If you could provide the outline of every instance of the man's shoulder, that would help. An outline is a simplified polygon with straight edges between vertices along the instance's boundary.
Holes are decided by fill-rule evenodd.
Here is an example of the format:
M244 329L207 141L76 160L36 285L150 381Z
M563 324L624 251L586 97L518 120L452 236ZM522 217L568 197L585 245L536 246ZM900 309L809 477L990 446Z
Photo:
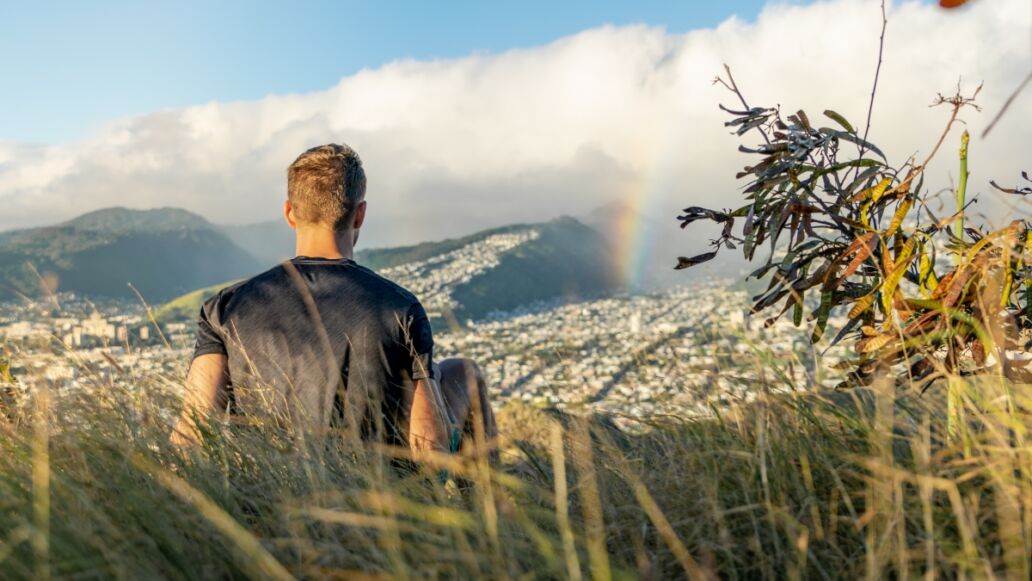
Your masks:
M224 287L206 301L203 308L208 311L222 311L232 304L250 303L252 298L260 300L276 294L275 288L288 286L294 287L301 282L295 279L298 269L291 273L291 269L304 268L304 264L295 265L292 261L285 261L251 278ZM368 295L376 297L377 301L385 306L404 310L420 303L414 294L394 281L383 276L371 269L348 260L338 268L316 271L340 277L342 285L353 285L365 289Z
M263 285L271 281L282 278L283 274L283 263L280 263L259 274L251 277L228 285L220 289L214 294L204 301L202 308L206 311L210 311L224 305L231 299L241 293L246 294L249 290Z
M408 303L416 303L418 301L414 294L407 289L396 282L388 278L365 266L352 262L352 266L356 274L369 282L369 284L377 286L382 290L396 295L402 301Z

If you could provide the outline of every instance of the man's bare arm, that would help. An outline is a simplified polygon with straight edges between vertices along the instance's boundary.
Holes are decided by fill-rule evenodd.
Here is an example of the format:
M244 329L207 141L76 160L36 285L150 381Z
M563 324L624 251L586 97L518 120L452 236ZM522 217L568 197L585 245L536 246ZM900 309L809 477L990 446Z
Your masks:
M191 364L186 381L182 414L171 436L171 442L175 445L184 448L198 444L200 433L199 429L213 410L219 392L225 388L228 380L226 355L214 353L197 356Z
M408 441L409 447L418 461L422 451L448 452L450 448L450 433L444 401L435 380L431 379L420 379L415 382L415 391L409 420Z

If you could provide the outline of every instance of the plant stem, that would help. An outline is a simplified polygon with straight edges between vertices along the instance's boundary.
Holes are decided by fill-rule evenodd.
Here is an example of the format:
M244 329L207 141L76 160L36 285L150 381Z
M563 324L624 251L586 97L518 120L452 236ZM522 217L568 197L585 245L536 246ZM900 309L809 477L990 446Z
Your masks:
M962 134L961 138L960 157L960 172L958 186L956 193L956 207L958 216L954 224L954 235L959 239L963 239L964 225L964 210L966 198L966 191L968 176L968 148L970 136L966 129Z

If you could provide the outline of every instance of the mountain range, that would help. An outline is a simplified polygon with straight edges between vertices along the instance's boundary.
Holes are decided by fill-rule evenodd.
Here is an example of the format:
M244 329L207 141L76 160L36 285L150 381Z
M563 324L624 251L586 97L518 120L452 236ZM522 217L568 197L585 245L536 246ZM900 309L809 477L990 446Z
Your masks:
M196 304L228 282L258 273L290 255L294 233L280 221L238 226L219 226L193 213L177 208L142 210L111 208L88 213L68 221L48 227L0 232L0 298L39 294L44 291L70 291L88 296L133 298L133 287L151 304L169 304L161 311L167 315L194 316ZM623 267L615 258L622 253L612 224L628 210L611 204L579 219L564 217L538 224L517 224L486 230L457 238L400 247L359 250L355 261L395 278L404 264L411 273L418 267L421 278L441 279L433 291L443 297L449 313L462 320L481 317L491 312L509 310L534 301L559 297L591 296L626 289ZM475 251L489 258L475 273L463 265L467 254ZM643 270L666 275L673 259L663 256ZM520 242L488 256L483 253L507 237ZM684 280L655 275L641 284L653 286ZM450 280L445 267L460 273ZM656 246L666 249L672 243L662 240Z
M260 260L236 244L217 226L197 215L180 209L131 210L124 208L110 208L89 213L56 225L0 233L0 297L9 298L20 295L37 295L44 291L71 291L89 296L118 297L134 297L131 285L148 301L161 301L215 282L245 275L261 268Z

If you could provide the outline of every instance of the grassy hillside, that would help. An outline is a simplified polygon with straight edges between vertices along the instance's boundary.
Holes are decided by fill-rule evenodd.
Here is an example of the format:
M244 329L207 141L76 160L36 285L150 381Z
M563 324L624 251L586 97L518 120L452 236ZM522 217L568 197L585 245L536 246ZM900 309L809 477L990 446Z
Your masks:
M957 412L966 420L949 436L941 385L922 397L892 395L891 388L868 392L761 396L752 404L722 410L713 418L665 418L638 434L621 432L605 417L586 418L511 405L501 410L502 464L491 469L483 457L439 461L453 474L476 482L469 494L420 475L404 477L383 469L393 451L312 438L303 446L272 426L214 426L200 451L185 456L166 445L168 386L156 378L141 378L134 393L101 391L51 403L52 424L39 423L34 412L0 428L0 523L4 577L257 578L445 577L450 578L816 578L820 579L1029 576L1030 507L1032 503L1032 449L1026 443L1032 392L1028 386L1012 386L1008 399L997 382L971 389L959 381Z
M236 282L231 280L230 282L222 283L196 290L178 297L154 309L152 314L158 323L180 320L195 319L198 315L201 305L209 298L213 296L220 290Z

